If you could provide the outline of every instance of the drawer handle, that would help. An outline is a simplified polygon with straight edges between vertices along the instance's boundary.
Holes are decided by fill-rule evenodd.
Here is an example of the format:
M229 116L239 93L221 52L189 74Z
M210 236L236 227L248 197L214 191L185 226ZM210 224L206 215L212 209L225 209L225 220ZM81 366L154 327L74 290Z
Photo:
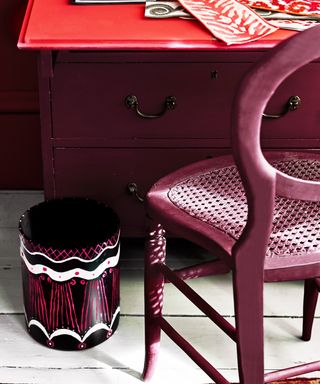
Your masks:
M140 111L139 108L138 98L134 95L128 95L125 99L125 103L128 108L133 109L134 109L138 116L143 117L141 118L151 119L158 118L162 116L169 110L174 110L176 107L176 98L173 96L167 96L164 102L163 109L159 113L155 114L147 114Z
M283 112L277 115L272 115L263 113L263 117L270 119L277 119L282 117L288 113L289 112L297 110L298 108L301 104L301 98L298 96L291 96L287 102L285 108Z
M144 199L139 193L137 184L133 182L132 182L127 185L127 189L129 193L129 194L133 195L137 198L139 202L143 203L144 201Z

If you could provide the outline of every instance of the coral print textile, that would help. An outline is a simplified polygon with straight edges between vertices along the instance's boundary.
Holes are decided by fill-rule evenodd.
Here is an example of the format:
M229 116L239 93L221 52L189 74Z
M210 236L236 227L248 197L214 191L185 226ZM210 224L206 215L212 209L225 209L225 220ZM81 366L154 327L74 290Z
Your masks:
M241 0L241 3L249 6L255 8L269 10L273 11L282 12L300 15L315 16L320 17L320 1L318 0L266 0Z
M291 379L279 381L276 381L269 384L320 384L320 379L312 379L302 378L300 379Z
M179 0L182 6L186 9L206 27L217 38L223 41L227 44L241 44L256 40L276 31L278 29L263 19L255 12L245 5L233 0Z

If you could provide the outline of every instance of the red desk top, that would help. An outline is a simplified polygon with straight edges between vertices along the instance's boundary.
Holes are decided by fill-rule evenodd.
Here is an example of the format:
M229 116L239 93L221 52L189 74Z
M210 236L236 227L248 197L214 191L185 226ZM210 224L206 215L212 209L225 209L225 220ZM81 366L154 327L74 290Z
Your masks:
M144 4L90 5L72 5L69 0L29 0L28 6L18 43L18 48L41 49L71 49L134 50L245 50L270 48L295 32L280 30L263 39L249 44L228 46L213 39L211 34L197 21L178 19L149 19L144 17Z

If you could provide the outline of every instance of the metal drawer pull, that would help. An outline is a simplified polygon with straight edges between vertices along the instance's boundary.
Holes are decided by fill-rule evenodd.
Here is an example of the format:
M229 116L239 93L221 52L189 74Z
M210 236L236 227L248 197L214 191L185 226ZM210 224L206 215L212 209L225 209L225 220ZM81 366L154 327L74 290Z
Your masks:
M139 202L143 203L144 202L144 198L143 197L139 195L138 188L137 184L133 182L127 185L127 189L129 193L129 194L133 195L137 198Z
M147 114L140 111L139 108L138 98L134 95L128 95L125 99L125 103L128 108L133 109L134 109L139 116L143 118L150 119L158 118L164 115L166 111L170 110L174 110L176 107L176 98L173 96L167 96L164 102L163 109L162 111L156 114Z
M288 112L297 110L298 108L301 104L301 100L299 96L291 96L288 101L283 112L277 115L271 115L263 113L263 117L271 119L276 119L281 117L287 114Z

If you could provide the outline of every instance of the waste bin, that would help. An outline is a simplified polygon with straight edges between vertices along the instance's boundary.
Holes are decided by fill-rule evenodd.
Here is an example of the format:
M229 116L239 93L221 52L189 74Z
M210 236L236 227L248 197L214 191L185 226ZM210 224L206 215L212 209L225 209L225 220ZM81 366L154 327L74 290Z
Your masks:
M80 198L62 198L45 201L31 208L23 214L19 222L20 242L20 252L22 264L23 293L27 328L33 338L51 348L70 350L90 348L109 338L118 326L120 310L119 301L119 275L120 233L118 216L111 208L95 200Z

